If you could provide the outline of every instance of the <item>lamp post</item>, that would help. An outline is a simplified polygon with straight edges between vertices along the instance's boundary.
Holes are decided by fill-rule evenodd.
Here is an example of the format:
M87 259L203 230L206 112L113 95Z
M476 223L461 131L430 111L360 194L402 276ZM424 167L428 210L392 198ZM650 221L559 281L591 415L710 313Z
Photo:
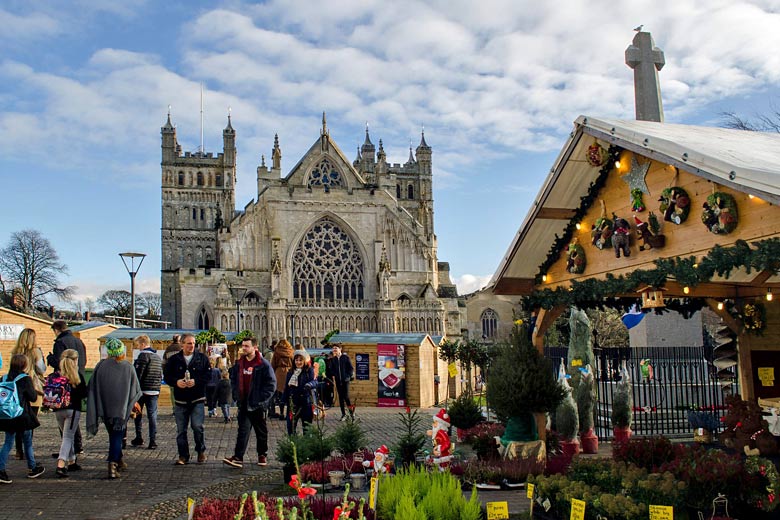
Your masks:
M233 297L236 302L237 314L237 321L236 319L237 328L236 332L241 332L241 326L240 319L241 321L240 305L246 294L248 289L245 287L239 286L231 287L230 290Z
M131 252L118 253L119 254L127 271L130 276L131 282L131 328L136 329L136 317L135 294L135 278L146 255L145 253ZM136 267L135 263L136 259L138 259L138 263Z

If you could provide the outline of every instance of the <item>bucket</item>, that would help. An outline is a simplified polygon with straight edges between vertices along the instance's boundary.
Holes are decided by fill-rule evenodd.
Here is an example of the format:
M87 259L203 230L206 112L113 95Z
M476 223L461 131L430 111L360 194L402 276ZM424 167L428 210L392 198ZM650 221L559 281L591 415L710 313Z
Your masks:
M345 475L345 471L336 470L334 471L329 471L328 475L330 480L331 485L335 487L341 487L343 479Z
M365 484L365 473L350 473L351 485L352 490L362 490Z

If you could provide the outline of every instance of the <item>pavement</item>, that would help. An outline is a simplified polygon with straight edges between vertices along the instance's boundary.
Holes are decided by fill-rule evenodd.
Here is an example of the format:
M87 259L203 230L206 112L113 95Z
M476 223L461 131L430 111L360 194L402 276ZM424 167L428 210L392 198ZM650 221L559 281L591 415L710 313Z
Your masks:
M254 490L271 496L288 495L292 490L282 482L282 467L273 454L277 441L286 435L285 422L269 418L269 464L263 468L254 464L255 442L251 435L243 470L222 464L222 459L232 455L237 431L236 422L225 424L220 417L206 419L206 440L208 460L205 464L195 464L194 446L190 434L190 443L193 456L188 466L176 466L176 427L170 408L161 406L158 419L158 449L134 448L128 444L134 433L131 426L124 458L130 468L118 479L113 481L106 479L108 438L102 429L94 438L84 440L84 454L78 458L84 470L71 473L68 479L57 479L54 470L57 462L50 456L59 450L60 441L53 413L41 413L41 427L34 431L34 448L37 461L45 466L46 472L37 479L27 479L26 461L15 460L13 450L5 469L14 483L0 486L0 519L34 519L65 518L102 520L115 519L186 519L186 499L208 497L229 498ZM378 408L358 408L356 414L369 440L368 445L373 448L383 444L392 445L403 429L398 409ZM528 510L529 502L524 489L507 491L478 491L482 502L507 501L511 519ZM338 428L340 414L337 409L327 414L325 421L326 435ZM340 494L344 491L324 489L325 493ZM436 410L430 409L421 412L433 416ZM607 443L601 450L610 449Z

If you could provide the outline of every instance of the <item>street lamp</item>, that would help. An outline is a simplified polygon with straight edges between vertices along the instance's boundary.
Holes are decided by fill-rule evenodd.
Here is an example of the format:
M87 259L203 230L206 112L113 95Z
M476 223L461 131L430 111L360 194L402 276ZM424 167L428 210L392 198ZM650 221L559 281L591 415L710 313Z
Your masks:
M237 328L236 332L241 332L241 328L240 321L241 317L240 310L240 305L246 294L248 290L246 287L237 286L235 287L231 287L230 290L233 297L236 302L237 314Z
M135 277L140 268L143 261L146 256L144 253L131 252L119 253L119 254L127 271L130 276L131 282L131 328L136 329L136 317L135 294ZM136 259L139 259L137 267L135 264Z

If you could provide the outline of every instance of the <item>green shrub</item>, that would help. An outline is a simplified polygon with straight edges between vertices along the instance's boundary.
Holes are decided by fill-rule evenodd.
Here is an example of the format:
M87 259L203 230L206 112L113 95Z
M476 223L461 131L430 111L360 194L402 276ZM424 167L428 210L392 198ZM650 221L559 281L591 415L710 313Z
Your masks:
M611 418L613 427L618 428L627 428L631 426L633 417L633 401L631 383L625 376L624 379L618 382L613 395L612 412Z
M335 432L332 439L335 447L344 454L350 454L359 451L366 446L367 440L365 433L361 428L359 419L355 419L354 416L348 416L347 420L341 423Z
M575 439L579 430L579 422L576 404L570 392L566 392L568 393L556 410L556 428L563 441L571 441Z
M324 435L322 431L318 428L310 428L304 435L293 435L284 437L278 441L275 452L277 459L283 464L293 464L293 443L297 451L298 463L302 464L307 462L323 460L328 457L334 448L334 442L332 437Z
M394 447L394 451L404 468L414 463L417 452L423 449L427 440L424 430L421 424L422 420L417 409L412 411L408 406L405 411L398 414L401 418L403 427L403 431Z
M453 427L464 429L468 429L473 427L477 424L484 420L480 406L475 401L471 394L464 392L448 406L447 412L450 417L450 422Z

